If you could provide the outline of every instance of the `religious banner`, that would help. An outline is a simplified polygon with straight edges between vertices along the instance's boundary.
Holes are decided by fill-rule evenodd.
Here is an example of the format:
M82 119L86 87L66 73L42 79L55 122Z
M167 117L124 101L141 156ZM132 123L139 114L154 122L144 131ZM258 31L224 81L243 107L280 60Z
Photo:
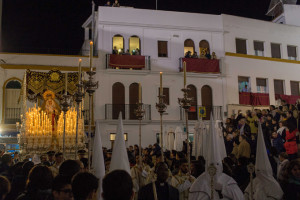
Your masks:
M109 57L109 66L111 67L123 69L131 69L129 68L138 69L145 68L145 56L135 55L123 55L111 54Z
M284 100L289 104L295 104L298 99L300 99L300 96L291 95L287 95L275 94L275 100L279 99Z
M27 70L26 77L26 84L27 96L29 100L34 101L38 98L42 98L43 93L47 90L49 90L55 93L56 94L65 92L65 82L66 74L61 73L59 70L54 69L48 72L38 72ZM72 95L77 91L78 77L78 73L76 72L72 72L74 73L67 73L67 92Z
M182 58L182 62L186 62L186 70L187 72L204 73L220 73L219 60L217 59L213 59L189 58ZM182 69L181 70L182 72Z
M202 118L206 117L206 108L204 107L199 107L199 117Z
M251 105L255 106L260 105L264 106L269 105L270 105L269 100L269 93L251 93Z

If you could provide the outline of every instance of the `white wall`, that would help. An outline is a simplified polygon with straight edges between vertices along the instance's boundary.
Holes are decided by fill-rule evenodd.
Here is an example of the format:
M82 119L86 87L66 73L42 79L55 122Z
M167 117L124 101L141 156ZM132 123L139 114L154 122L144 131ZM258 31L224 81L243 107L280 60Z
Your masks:
M285 4L284 7L284 13L285 19L285 23L289 25L300 26L300 20L299 22L300 14L300 6L298 5L293 5Z

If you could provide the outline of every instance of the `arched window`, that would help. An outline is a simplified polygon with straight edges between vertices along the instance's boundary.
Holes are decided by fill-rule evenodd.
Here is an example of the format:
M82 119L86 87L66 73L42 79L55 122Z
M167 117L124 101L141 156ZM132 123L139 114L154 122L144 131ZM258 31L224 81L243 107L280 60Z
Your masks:
M113 44L112 46L113 48L113 52L116 51L119 53L123 53L124 51L124 38L123 36L118 34L119 35L116 35L114 36L112 42L113 40Z
M201 56L201 52L204 50L208 50L207 51L210 55L210 49L209 44L207 40L201 40L199 44L199 53Z
M206 117L202 119L204 120L210 120L210 116L213 108L212 93L212 90L210 86L206 85L204 85L201 89L201 94L202 106L205 106L206 110Z
M129 39L129 50L131 55L141 55L140 39L138 36L131 36Z
M21 109L21 105L19 101L20 94L21 88L21 82L20 80L16 78L14 78L7 80L4 84L3 92L4 94L4 108L3 112L4 116L4 123L7 124L15 124L16 122L20 122Z
M190 107L188 116L189 120L196 120L198 119L197 110L198 110L197 105L197 88L193 85L188 85L187 88L189 89L188 93L188 97L191 98L192 98L191 105L191 107Z
M193 40L189 39L186 39L184 43L184 54L185 56L187 52L190 51L192 55L194 52L194 50L195 46Z
M129 87L129 102L130 106L129 104L130 109L129 107L130 113L130 119L137 119L136 115L135 114L135 109L137 109L137 105L139 96L139 84L137 83L132 83Z
M119 82L117 82L113 84L112 89L112 119L118 119L119 113L122 112L122 118L125 119L125 88L123 84Z

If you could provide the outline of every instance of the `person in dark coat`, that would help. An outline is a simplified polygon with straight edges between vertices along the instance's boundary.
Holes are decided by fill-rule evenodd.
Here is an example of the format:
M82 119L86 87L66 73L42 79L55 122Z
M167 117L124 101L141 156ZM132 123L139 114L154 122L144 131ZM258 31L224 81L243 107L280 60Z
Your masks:
M162 162L161 162L156 165L155 173L157 174L157 181L150 183L143 187L139 190L138 199L139 200L156 200L154 199L161 200L179 200L179 191L174 187L168 184L167 181L169 174L168 168L166 164ZM156 195L156 199L154 195Z
M300 161L298 160L294 160L290 162L287 167L287 172L288 176L285 184L283 187L284 195L284 199L293 200L299 200L300 198Z

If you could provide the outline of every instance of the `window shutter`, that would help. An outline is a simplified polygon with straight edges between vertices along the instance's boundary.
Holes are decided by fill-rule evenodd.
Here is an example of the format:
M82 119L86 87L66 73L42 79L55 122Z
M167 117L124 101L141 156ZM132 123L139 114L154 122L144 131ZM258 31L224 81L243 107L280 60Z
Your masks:
M298 57L295 55L297 55L296 51L296 47L292 46L287 46L288 53L288 57Z
M236 39L236 53L245 54L247 54L246 40L244 39Z
M274 86L275 94L282 94L283 96L284 92L283 85L283 81L281 80L274 80Z
M290 82L291 86L291 94L296 96L300 96L299 93L299 82L293 81Z
M161 57L167 57L168 55L168 48L167 46L168 42L166 41L158 41L158 56Z
M263 51L264 51L264 49L263 42L254 41L254 50Z
M271 50L272 58L281 58L280 45L281 44L277 44L271 43Z
M266 79L258 78L256 79L257 85L257 86L261 86L266 87Z

